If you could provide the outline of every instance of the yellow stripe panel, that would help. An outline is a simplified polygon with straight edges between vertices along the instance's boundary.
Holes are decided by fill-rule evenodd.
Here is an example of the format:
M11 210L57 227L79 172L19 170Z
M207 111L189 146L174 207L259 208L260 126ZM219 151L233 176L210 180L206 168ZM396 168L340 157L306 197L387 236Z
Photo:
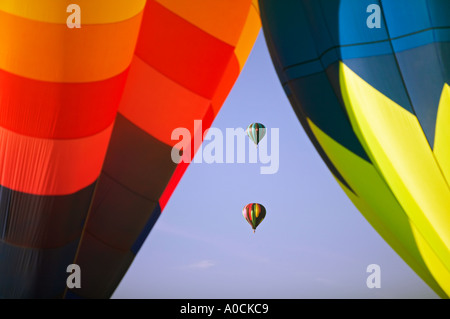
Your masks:
M261 210L260 209L259 205L255 205L255 217L258 218Z
M248 14L248 16L240 37L235 49L235 54L238 60L241 71L245 64L248 57L253 47L255 41L261 28L261 22L259 14L254 6L252 5Z
M343 89L343 95L346 107L353 127L355 131L370 157L384 177L394 194L414 225L420 233L434 250L447 269L450 270L450 233L447 228L450 223L450 191L433 155L419 122L415 116L379 92L367 83L341 62L340 67L340 82Z
M251 0L154 0L163 6L192 24L224 42L234 47L238 42L240 35L251 5Z
M260 13L259 4L258 0L253 0L252 3L252 5L256 11L259 17Z
M338 143L321 130L308 118L309 126L327 155L335 166L343 175L349 186L357 192L357 196L336 179L340 185L354 204L373 227L382 237L398 254L440 297L445 298L447 297L439 287L431 275L423 261L421 254L419 253L414 235L410 229L410 224L407 216L373 165L362 159Z
M436 255L425 239L421 235L415 226L411 224L416 240L416 242L425 261L431 273L438 282L447 295L448 299L450 295L450 273L442 262Z
M65 12L70 4L79 4L81 11L81 24L106 24L126 20L136 15L142 11L147 0L0 0L0 11L6 12L17 16L32 20L44 22L66 24L67 17L72 13Z
M438 112L437 116L436 129L434 149L434 154L445 177L448 184L450 185L450 88L448 84L445 84L442 93Z
M0 33L0 68L11 73L31 79L53 82L87 82L103 80L121 73L128 67L132 60L141 22L142 13L128 20L111 24L90 25L77 29L70 29L65 25L33 21L0 11L0 30L8 30Z

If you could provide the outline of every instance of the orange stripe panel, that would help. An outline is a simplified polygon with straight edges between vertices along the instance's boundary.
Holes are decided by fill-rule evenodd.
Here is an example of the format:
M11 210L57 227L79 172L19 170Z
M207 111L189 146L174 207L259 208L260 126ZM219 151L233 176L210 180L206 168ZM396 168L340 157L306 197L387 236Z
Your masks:
M232 88L238 77L240 72L240 68L239 63L235 55L233 54L232 58L231 58L219 85L218 86L212 100L212 108L215 114L217 115L223 104L228 96L230 92L230 88Z
M70 29L64 24L54 24L29 20L0 11L0 41L0 69L25 77L43 81L60 82L86 82L103 80L121 73L130 65L139 31L142 13L130 19L117 23L98 25L85 25L79 29Z
M42 195L64 195L73 193L80 190L94 182L99 176L112 130L112 125L102 132L93 136L84 138L67 140L55 140L35 138L21 135L0 127L0 148L2 152L0 159L0 184L11 189L29 194Z
M178 0L155 0L163 6L192 24L203 30L211 35L232 46L236 46L249 11L251 0L229 0L225 1L197 0L182 1Z
M136 125L159 140L172 146L179 142L171 140L171 135L174 128L181 127L192 128L194 123L193 119L201 119L209 106L210 101L184 88L163 75L145 63L140 58L135 57L130 68L130 71L124 94L118 111Z
M62 0L0 0L0 10L18 16L32 20L54 23L66 24L66 20L71 13L67 13L67 7L71 4L78 4L81 10L81 26L89 24L102 24L126 20L142 11L145 5L146 0Z
M93 135L109 127L114 120L123 90L128 72L126 71L112 78L103 81L86 83L64 83L46 82L28 79L0 70L0 126L20 134L45 138L76 138Z
M233 52L233 47L213 37L174 14L156 2L151 2L146 5L140 36L135 53L143 60L163 74L190 90L206 98L212 97Z
M255 41L260 31L261 27L261 22L257 6L257 0L254 0L248 15L245 25L238 43L235 50L235 53L238 59L240 66L241 70L244 66L246 61L253 47ZM254 6L256 2L256 7Z

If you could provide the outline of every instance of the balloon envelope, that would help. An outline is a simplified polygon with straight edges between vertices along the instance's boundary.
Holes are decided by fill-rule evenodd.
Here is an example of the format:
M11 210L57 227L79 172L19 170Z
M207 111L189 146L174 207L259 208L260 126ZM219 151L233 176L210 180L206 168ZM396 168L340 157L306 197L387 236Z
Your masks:
M256 203L250 203L245 206L242 211L243 215L246 220L251 226L254 232L260 223L262 222L266 215L266 210L264 206L260 204Z
M266 133L266 129L264 125L260 123L251 123L247 128L246 132L249 137L255 144L256 145L260 144L259 143L264 137Z

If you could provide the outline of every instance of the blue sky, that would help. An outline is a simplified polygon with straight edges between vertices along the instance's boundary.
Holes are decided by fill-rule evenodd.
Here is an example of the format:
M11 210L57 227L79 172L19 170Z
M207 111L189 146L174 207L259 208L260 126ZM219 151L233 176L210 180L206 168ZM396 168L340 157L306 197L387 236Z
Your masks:
M266 298L270 299L325 298L438 298L435 293L408 267L371 227L346 196L324 164L301 127L280 85L261 32L240 76L212 126L220 129L246 127L253 122L263 123L267 128L279 128L280 139L279 150L280 163L278 173L271 175L260 175L261 163L223 164L192 163L185 174L131 267L114 294L112 298ZM254 234L242 215L242 208L250 202L259 202L267 208L267 215ZM378 264L381 268L381 288L369 289L366 285L368 264Z

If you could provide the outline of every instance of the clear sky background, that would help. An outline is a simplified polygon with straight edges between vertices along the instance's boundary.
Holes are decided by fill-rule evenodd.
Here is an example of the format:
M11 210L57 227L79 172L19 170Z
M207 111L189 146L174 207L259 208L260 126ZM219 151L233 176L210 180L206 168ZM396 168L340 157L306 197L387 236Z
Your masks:
M279 128L280 138L279 171L272 175L260 175L261 163L248 164L248 151L250 144L246 144L247 160L242 164L191 164L132 265L114 294L112 298L224 298L267 299L328 298L438 298L435 294L383 240L356 209L335 180L309 140L294 113L281 87L261 32L245 67L212 126L219 128L225 133L226 128L246 128L251 122L261 122L268 128ZM242 208L253 201L263 204L267 210L267 215L254 234L242 215ZM365 271L369 264L378 264L381 268L381 288L369 289L365 283L369 274Z

